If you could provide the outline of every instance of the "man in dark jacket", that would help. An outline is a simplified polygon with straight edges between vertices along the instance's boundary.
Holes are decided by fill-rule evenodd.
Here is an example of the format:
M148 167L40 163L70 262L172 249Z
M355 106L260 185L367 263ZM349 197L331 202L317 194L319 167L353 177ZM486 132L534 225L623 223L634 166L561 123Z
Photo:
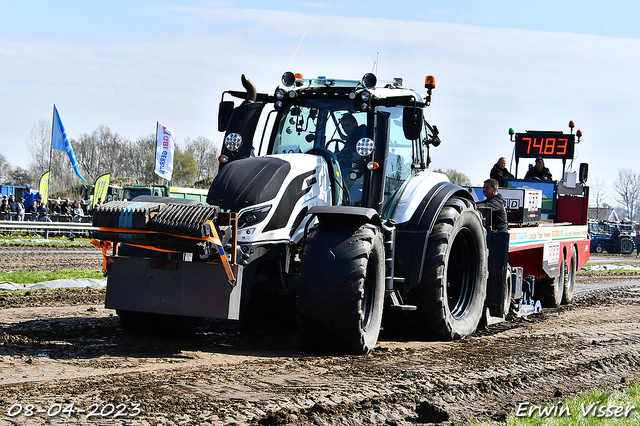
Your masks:
M484 182L483 189L483 193L486 198L485 200L477 203L478 208L479 207L491 208L491 230L494 232L508 232L508 225L505 207L505 201L501 194L498 193L498 182L494 179L488 179Z
M506 168L506 157L501 157L498 161L493 167L490 172L490 178L495 179L500 187L505 187L505 178L515 178Z
M525 180L526 179L552 180L552 176L548 168L545 167L543 158L537 157L535 162L535 166L531 166L525 176Z

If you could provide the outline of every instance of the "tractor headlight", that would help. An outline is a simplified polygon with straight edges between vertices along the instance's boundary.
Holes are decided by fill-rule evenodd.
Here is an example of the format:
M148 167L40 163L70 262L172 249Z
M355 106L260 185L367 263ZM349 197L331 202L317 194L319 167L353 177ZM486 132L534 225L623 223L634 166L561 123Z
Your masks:
M366 157L372 154L374 150L375 145L373 140L369 138L362 138L357 142L356 147L356 152L362 157Z
M228 150L232 151L236 151L241 147L242 143L242 136L239 134L235 133L231 133L226 136L225 141L225 145Z
M367 102L370 100L371 96L370 92L365 90L361 92L360 96L362 100L362 101Z
M266 206L263 206L242 212L238 218L238 228L242 228L246 226L252 226L264 220L267 216L271 208L271 204Z
M280 89L277 89L275 93L275 97L279 100L283 99L285 97L285 93L284 90Z

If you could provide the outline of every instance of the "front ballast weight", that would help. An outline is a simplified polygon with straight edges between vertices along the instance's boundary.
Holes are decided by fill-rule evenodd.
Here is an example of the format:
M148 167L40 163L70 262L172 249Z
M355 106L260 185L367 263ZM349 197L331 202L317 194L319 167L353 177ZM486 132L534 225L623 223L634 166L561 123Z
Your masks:
M94 244L103 248L103 255L108 256L107 247L112 243L116 255L119 242L128 246L159 253L190 253L209 263L218 263L223 266L229 282L232 286L236 285L238 269L235 257L236 245L236 225L237 217L236 213L221 213L218 206L210 206L154 202L112 201L97 208L93 218L93 225L99 229L93 233ZM230 247L229 254L225 250L225 244Z

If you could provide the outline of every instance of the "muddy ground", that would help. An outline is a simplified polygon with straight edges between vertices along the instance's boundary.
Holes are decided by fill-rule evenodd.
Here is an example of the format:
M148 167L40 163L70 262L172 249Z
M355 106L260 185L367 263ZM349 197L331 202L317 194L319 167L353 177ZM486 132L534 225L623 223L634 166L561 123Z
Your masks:
M375 351L369 356L330 356L304 352L297 345L294 328L285 326L268 328L228 322L206 322L193 339L164 339L135 336L123 331L114 312L103 308L104 290L91 289L0 293L0 425L18 424L201 425L312 425L373 425L462 424L469 418L486 418L500 421L523 403L535 404L560 400L582 390L600 387L622 388L640 377L640 287L636 275L612 279L593 276L579 278L577 286L579 293L573 306L546 310L540 315L498 324L457 342L417 342L395 341L383 335ZM0 270L8 270L14 257L23 268L49 268L49 255L58 268L72 269L89 258L97 270L101 264L100 253L94 250L37 250L13 254L5 247L0 249ZM619 263L619 256L594 256L593 261ZM623 263L634 263L636 257L626 256Z

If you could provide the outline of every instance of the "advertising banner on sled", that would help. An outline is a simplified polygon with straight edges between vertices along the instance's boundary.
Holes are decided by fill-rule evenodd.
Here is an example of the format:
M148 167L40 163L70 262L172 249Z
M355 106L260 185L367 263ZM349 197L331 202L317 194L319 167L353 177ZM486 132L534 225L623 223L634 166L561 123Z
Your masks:
M175 143L175 131L157 122L157 144L156 148L155 173L159 176L170 181L172 177L173 163L173 158Z

